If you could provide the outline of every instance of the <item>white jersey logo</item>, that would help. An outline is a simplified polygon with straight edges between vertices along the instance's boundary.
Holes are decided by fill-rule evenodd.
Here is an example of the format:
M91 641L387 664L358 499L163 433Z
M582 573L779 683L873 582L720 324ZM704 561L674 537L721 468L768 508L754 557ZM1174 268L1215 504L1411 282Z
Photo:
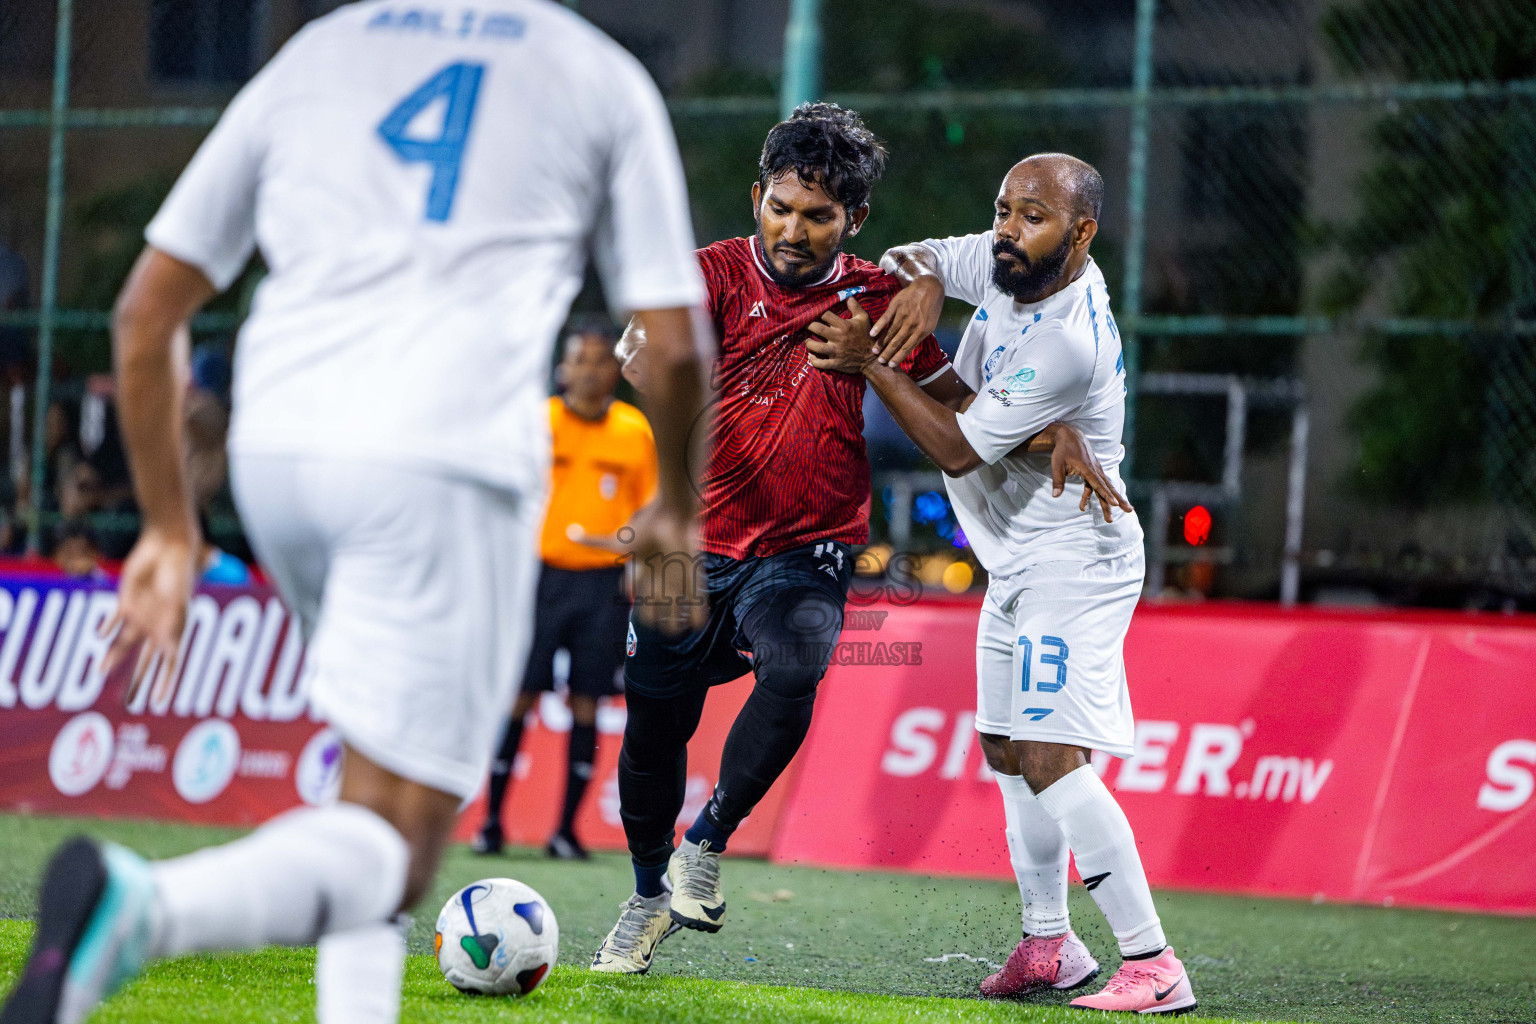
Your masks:
M759 299L753 306L748 315L749 318L756 317L766 317L767 315L763 302Z

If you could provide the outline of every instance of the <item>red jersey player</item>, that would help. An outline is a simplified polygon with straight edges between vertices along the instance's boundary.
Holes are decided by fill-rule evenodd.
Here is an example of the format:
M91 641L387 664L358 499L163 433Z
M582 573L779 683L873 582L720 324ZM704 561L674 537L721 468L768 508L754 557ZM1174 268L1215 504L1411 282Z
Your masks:
M814 281L797 287L778 280L758 238L734 238L714 243L698 253L707 284L706 306L721 341L713 381L718 395L703 482L702 550L733 559L760 559L820 542L845 545L867 543L871 475L862 436L864 381L845 374L815 372L807 362L807 327L828 311L845 311L852 296L867 308L882 310L902 283L860 258L840 252ZM944 353L929 335L902 368L937 397L955 394L957 382ZM763 202L782 204L779 185ZM801 192L821 198L820 192L795 182Z
M719 857L732 833L790 762L808 731L815 694L841 630L852 565L850 546L868 542L869 470L863 438L863 379L811 368L807 356L808 326L827 314L846 315L851 297L877 318L903 283L841 249L867 218L869 192L885 166L885 150L855 113L830 104L806 104L769 132L752 189L756 236L719 241L698 253L707 284L706 307L721 341L713 378L717 395L703 480L702 569L710 605L704 627L682 636L667 636L632 619L626 644L625 688L628 717L619 764L621 814L635 868L637 891L593 959L594 970L643 974L658 943L677 925L714 932L724 923ZM708 688L752 672L756 683L726 739L717 788L676 851L673 832L684 801L687 742L698 725ZM954 409L970 394L930 334L902 366L930 397ZM631 361L642 343L632 328L619 348ZM643 359L626 371L645 390Z
M852 566L850 545L868 542L869 470L862 434L863 380L811 368L807 354L808 326L830 310L843 314L855 294L868 309L882 311L902 283L841 249L867 217L869 193L884 168L886 151L855 113L827 104L809 104L769 131L752 192L756 236L719 241L698 253L707 284L706 307L721 341L713 381L717 393L703 478L702 551L710 607L704 628L675 638L631 621L624 672L628 718L620 760L621 813L635 867L637 891L593 960L597 970L637 974L648 969L654 949L674 923L713 932L722 925L725 907L719 884L719 856L731 834L788 764L808 731L815 694L840 631ZM687 742L698 725L708 687L754 672L756 684L727 738L717 790L675 853L674 828L683 803ZM933 398L956 405L968 393L931 336L917 347L906 367Z

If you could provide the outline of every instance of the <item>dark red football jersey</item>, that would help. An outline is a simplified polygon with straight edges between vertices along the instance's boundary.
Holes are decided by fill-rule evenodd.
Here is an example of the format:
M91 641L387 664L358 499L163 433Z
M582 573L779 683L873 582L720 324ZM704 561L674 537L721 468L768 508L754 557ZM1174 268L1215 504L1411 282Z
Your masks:
M847 316L847 299L853 296L877 320L902 284L869 262L847 254L840 255L824 280L800 289L783 288L768 275L756 238L734 238L715 243L698 252L708 291L707 303L720 343L713 376L718 395L703 486L702 549L733 558L761 557L826 539L859 545L868 541L870 472L863 435L864 377L813 369L805 345L809 325L830 309ZM949 365L948 359L931 335L916 348L903 367L920 384L938 377Z

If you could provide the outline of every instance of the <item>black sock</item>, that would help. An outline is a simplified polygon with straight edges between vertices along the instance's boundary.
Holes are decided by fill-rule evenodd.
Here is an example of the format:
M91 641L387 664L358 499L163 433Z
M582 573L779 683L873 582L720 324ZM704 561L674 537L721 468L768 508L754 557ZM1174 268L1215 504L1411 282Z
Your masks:
M663 860L657 864L643 865L635 859L632 864L636 881L636 893L643 898L654 899L666 891L664 880L669 861Z
M1128 956L1122 956L1122 960L1129 961L1147 960L1154 959L1162 955L1167 947L1165 946L1149 952Z
M725 852L732 831L723 828L709 817L709 807L707 803L685 834L685 841L697 844L707 841L716 852Z
M509 787L524 728L523 718L510 719L492 766L489 779L487 801L486 824L500 827L501 817L505 795Z
M593 773L597 734L596 725L572 724L568 742L568 768L564 801L559 831L567 835L573 835L574 821Z

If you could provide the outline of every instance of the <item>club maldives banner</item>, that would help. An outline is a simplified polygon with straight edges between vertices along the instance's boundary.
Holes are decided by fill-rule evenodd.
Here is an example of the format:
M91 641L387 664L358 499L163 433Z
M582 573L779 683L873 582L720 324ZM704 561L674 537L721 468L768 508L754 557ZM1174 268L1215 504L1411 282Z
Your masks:
M1474 616L1349 614L1210 604L1185 607L1144 606L1134 620L1125 650L1137 721L1135 758L1095 762L1132 820L1150 878L1162 886L1536 914L1536 633L1536 619ZM15 810L251 825L295 804L334 799L341 760L340 740L307 706L304 646L280 600L263 588L211 588L195 597L176 675L161 672L126 706L126 670L103 679L101 628L116 607L110 583L0 574L0 806ZM821 865L1009 877L999 797L981 756L973 725L975 601L880 602L851 605L805 748L732 844L734 851ZM542 843L553 829L563 783L568 711L551 695L530 718L505 819L513 842ZM579 830L595 848L622 848L615 769L625 713L616 701L600 714L598 764ZM683 822L697 813L713 786L726 733L751 684L743 680L715 688L691 748ZM461 819L461 837L478 827L484 807L474 804Z
M117 608L111 581L73 581L54 574L0 574L0 807L23 811L180 820L210 824L253 825L302 802L318 805L336 797L341 761L340 737L310 712L303 641L281 602L268 588L212 587L194 597L174 678L155 665L150 668L152 682L127 704L128 666L105 678L99 668L108 642L99 632ZM542 844L554 830L564 781L569 712L551 696L530 719L505 816L511 842ZM725 735L750 690L746 680L715 689L691 749L683 821L692 821L714 788ZM615 766L624 719L622 701L602 709L597 772L577 830L596 847L622 848ZM744 825L735 845L745 854L767 856L781 801L793 777L790 772ZM483 800L476 800L460 821L460 837L471 835L483 818Z

